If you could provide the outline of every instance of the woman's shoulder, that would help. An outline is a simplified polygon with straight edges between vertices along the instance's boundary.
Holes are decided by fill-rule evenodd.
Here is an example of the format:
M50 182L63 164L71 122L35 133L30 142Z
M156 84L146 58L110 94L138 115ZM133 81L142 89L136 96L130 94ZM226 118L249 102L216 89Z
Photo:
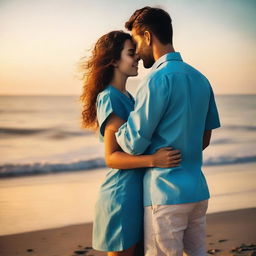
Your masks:
M111 86L107 86L104 90L99 93L97 97L97 107L100 104L105 104L111 102L109 103L115 104L115 103L120 101L120 96L117 94L116 93Z
M110 89L108 85L104 90L99 93L97 97L97 100L103 98L111 96L110 95Z

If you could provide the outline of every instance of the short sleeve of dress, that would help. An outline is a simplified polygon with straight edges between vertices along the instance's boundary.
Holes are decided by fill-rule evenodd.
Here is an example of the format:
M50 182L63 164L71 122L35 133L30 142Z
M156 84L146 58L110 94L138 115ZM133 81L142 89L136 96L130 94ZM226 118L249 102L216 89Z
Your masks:
M125 121L126 119L124 111L120 105L120 101L116 95L112 95L111 93L104 93L98 95L96 104L97 110L97 117L99 125L99 131L101 136L104 137L104 133L107 119L113 113Z

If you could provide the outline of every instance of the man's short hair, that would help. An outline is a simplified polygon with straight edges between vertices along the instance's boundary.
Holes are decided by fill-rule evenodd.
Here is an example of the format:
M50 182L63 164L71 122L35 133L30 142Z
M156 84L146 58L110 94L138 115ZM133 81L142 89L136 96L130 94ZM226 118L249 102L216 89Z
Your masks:
M143 35L143 33L147 30L155 35L161 43L165 44L172 43L173 32L172 25L172 20L168 13L162 9L158 8L152 8L148 6L145 7L137 10L136 10L132 16L130 18L125 24L126 29L130 31L134 28L139 35Z

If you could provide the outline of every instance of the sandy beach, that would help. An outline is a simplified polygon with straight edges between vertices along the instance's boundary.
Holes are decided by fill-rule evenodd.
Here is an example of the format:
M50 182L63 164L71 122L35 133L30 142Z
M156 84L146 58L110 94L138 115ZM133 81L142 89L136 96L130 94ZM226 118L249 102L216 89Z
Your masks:
M67 256L80 255L93 256L107 255L104 253L95 251L91 247L91 241L92 223L87 224L73 225L65 227L24 233L12 235L0 236L0 256L24 256L28 255L39 256ZM252 255L256 255L256 208L249 209L245 209L225 212L207 214L207 249L209 255Z

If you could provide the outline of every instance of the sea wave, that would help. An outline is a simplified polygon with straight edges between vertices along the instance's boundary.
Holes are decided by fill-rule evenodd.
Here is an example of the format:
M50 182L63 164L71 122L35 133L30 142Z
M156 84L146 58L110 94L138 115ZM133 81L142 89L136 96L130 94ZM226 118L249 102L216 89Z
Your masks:
M214 137L211 141L211 145L220 144L229 144L236 143L236 141L232 138L233 139L226 138L214 139Z
M64 172L75 171L105 167L105 162L103 158L96 158L94 159L93 159L68 163L42 163L20 164L5 164L1 166L0 167L0 177L21 176L25 175L38 174L44 174L55 173Z
M0 128L0 134L3 135L34 135L34 134L46 132L50 130L49 128L41 129L38 128L38 129L19 128L11 128L5 127L7 128Z
M222 125L224 126L220 128L222 129L233 130L237 130L250 131L254 131L256 130L256 126L252 125Z
M41 163L19 164L5 164L0 167L0 177L4 177L19 176L37 174L45 174L52 173L67 172L99 168L106 167L105 162L103 158L97 158L93 159L66 163ZM226 165L242 163L256 162L256 155L248 155L246 156L235 156L237 157L229 156L209 157L204 160L203 163L204 166L209 166Z
M27 136L32 135L43 134L51 138L62 138L66 137L90 135L92 134L92 132L88 130L88 131L83 130L73 131L67 131L56 128L31 128L33 129L25 128L14 128L4 127L0 127L0 135L1 137L10 136Z
M203 163L205 167L206 166L210 166L223 165L236 164L243 163L256 162L256 155L248 155L246 156L226 156L210 157L206 158Z

